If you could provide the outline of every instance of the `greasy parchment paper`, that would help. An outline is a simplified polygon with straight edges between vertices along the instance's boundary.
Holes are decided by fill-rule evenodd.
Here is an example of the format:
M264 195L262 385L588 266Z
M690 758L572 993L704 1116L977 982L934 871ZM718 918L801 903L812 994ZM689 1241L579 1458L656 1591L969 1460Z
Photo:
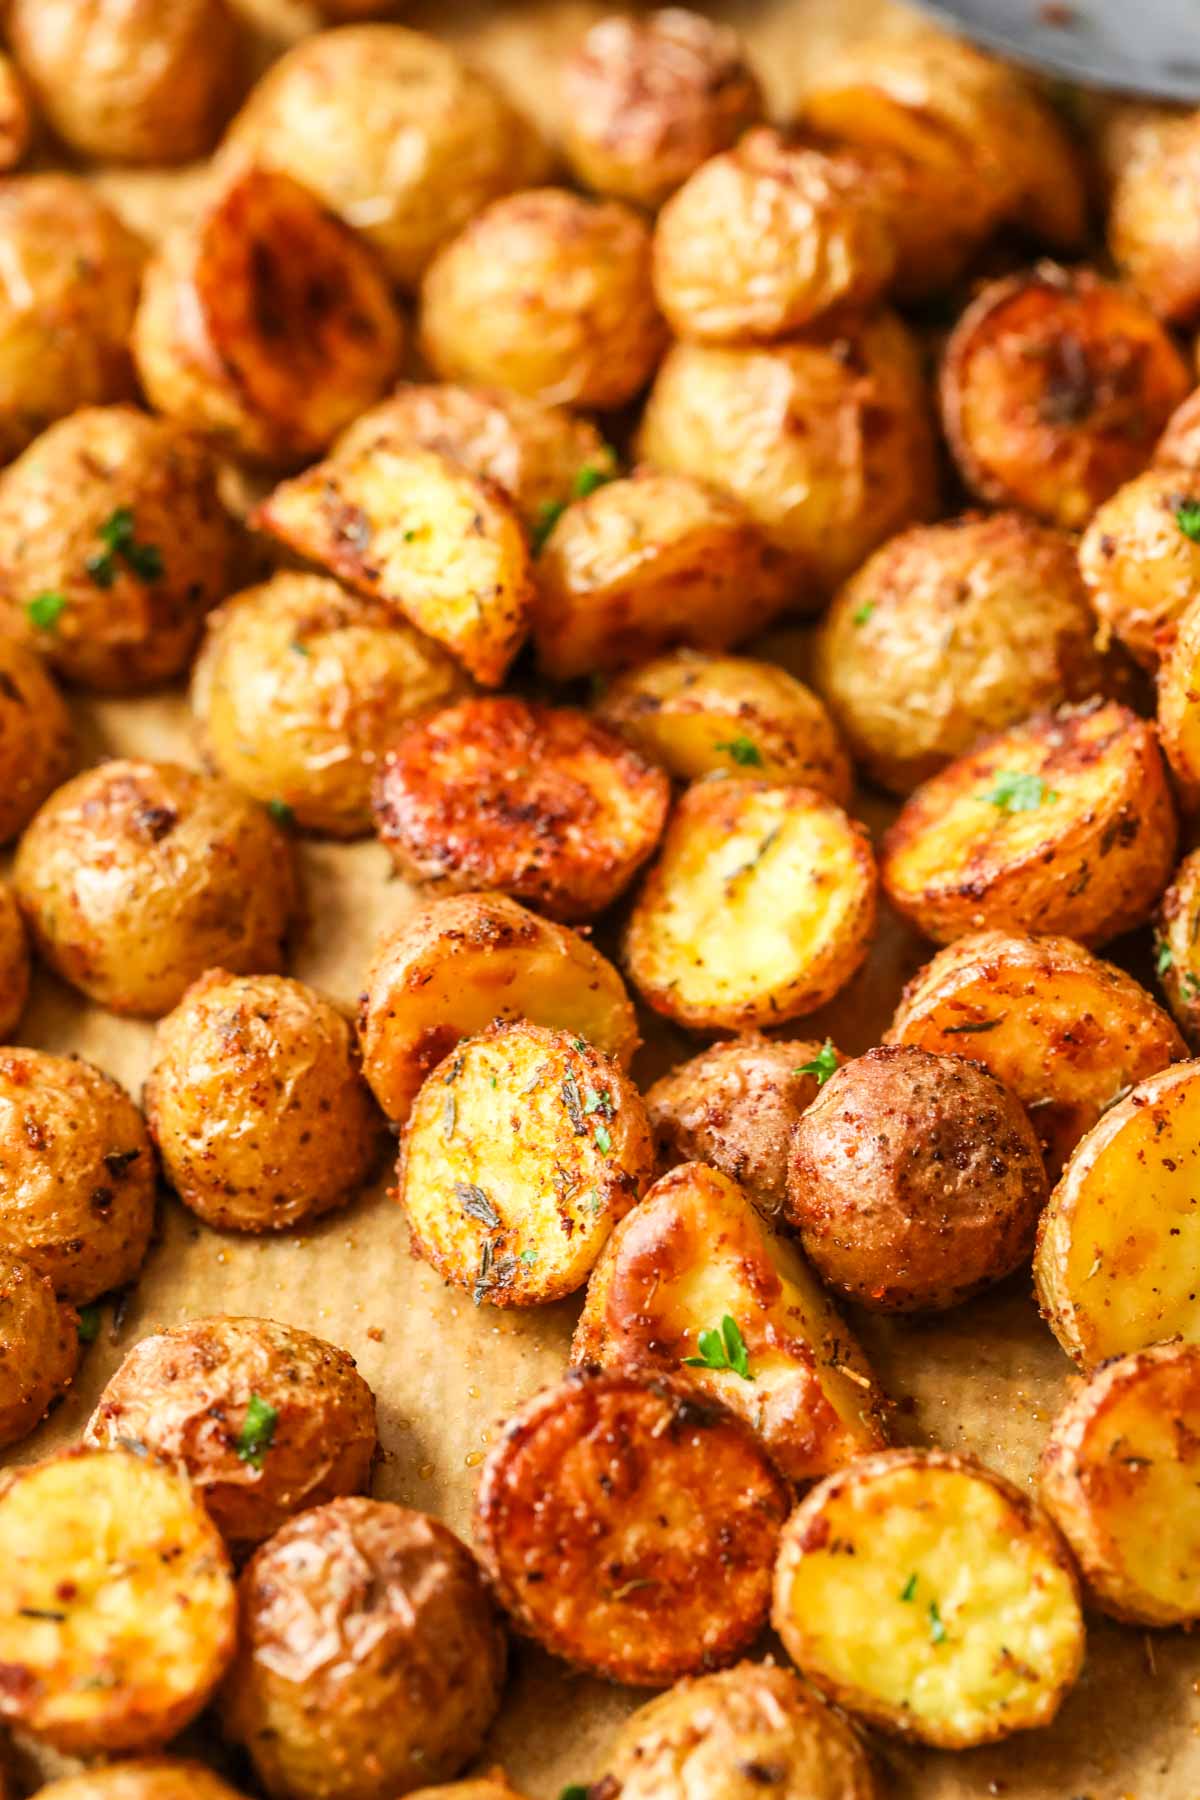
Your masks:
M387 1174L347 1211L308 1230L265 1241L213 1232L165 1198L160 1236L118 1325L110 1314L63 1406L14 1455L23 1462L77 1437L111 1371L136 1339L159 1327L214 1312L265 1314L312 1330L349 1349L377 1394L383 1450L374 1493L434 1513L467 1536L476 1471L507 1412L563 1369L577 1302L522 1312L478 1308L410 1256L402 1214L386 1196ZM895 1795L933 1800L1199 1800L1200 1786L1200 1643L1179 1632L1148 1634L1093 1621L1085 1674L1052 1729L958 1756L881 1747ZM899 1404L897 1432L907 1439L971 1451L1024 1484L1070 1378L1068 1363L1036 1316L1024 1275L968 1306L929 1321L856 1320L880 1376ZM508 1696L483 1761L500 1761L533 1800L553 1800L562 1784L598 1774L603 1744L614 1725L645 1697L572 1674L532 1647L516 1645ZM374 938L416 903L374 842L348 846L301 841L308 916L295 944L294 974L353 1004ZM580 0L412 0L405 19L455 40L492 69L545 127L554 124L553 59L603 7ZM751 42L774 109L783 114L822 61L854 34L881 24L902 33L911 23L885 0L725 0L709 9L736 18ZM152 1027L110 1017L40 971L21 1041L92 1058L138 1094L148 1066ZM847 994L796 1031L808 1037L830 1032L841 1048L856 1054L880 1039L903 981L929 952L887 918L869 964ZM75 698L83 760L123 753L197 760L184 697L174 694L117 703ZM105 172L99 181L132 222L152 236L195 203L196 173ZM315 22L303 0L236 0L256 25L262 62ZM681 1036L648 1019L637 1073L645 1082L688 1052ZM802 667L799 634L777 634L769 652Z

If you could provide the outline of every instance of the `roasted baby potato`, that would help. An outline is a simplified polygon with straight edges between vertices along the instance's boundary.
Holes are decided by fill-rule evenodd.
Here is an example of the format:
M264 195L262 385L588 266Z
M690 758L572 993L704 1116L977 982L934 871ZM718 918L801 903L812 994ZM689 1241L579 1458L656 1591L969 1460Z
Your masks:
M90 769L59 788L39 811L22 838L14 867L15 891L38 951L62 978L111 1011L155 1018L170 1010L197 976L216 966L236 972L273 972L282 966L287 931L296 900L296 880L288 838L265 812L221 779L202 776L175 764L115 758Z
M502 489L437 452L378 441L316 465L276 488L258 510L255 521L290 547L368 597L375 598L450 651L476 679L492 687L501 683L527 632L533 595L530 551L514 503Z
M341 1498L293 1518L259 1549L240 1578L240 1646L222 1693L222 1722L227 1735L246 1748L266 1793L281 1800L391 1800L423 1781L450 1778L477 1754L499 1704L505 1666L505 1643L474 1558L457 1537L436 1519L392 1504L363 1498Z
M655 304L651 280L651 241L648 227L639 215L619 202L585 199L562 188L529 189L492 203L441 249L423 277L419 338L424 359L441 379L497 384L543 402L603 410L618 408L634 398L648 381L666 344L666 331Z
M587 918L606 909L626 887L660 840L670 798L667 778L607 728L574 709L549 707L508 696L466 700L404 729L388 754L374 792L378 832L402 874L447 889L498 888L567 921Z
M0 883L0 1043L9 1040L24 1010L30 982L30 951L24 925L12 888L6 883Z
M1075 545L1069 537L1013 511L909 528L879 549L839 592L818 638L816 680L848 741L854 759L878 784L903 795L974 745L980 737L1062 703L1083 701L1112 686L1112 675L1096 645L1096 626L1077 567Z
M197 221L172 232L148 265L134 328L133 349L141 382L154 409L210 437L227 453L273 466L287 466L316 456L349 421L382 396L398 372L403 346L403 323L382 269L358 236L289 176L251 167L221 186Z
M1147 464L1168 418L1192 385L1184 359L1145 303L1087 269L1070 271L1048 263L1026 272L987 283L962 315L947 342L941 366L940 395L944 428L961 477L974 494L991 505L1020 507L1070 530L1083 527L1096 509Z
M1185 813L1192 816L1200 805L1200 603L1194 601L1178 616L1172 641L1165 652L1157 676L1157 723L1159 742L1169 762L1180 804Z
M389 1119L402 1124L424 1077L464 1038L475 1036L494 1020L522 1019L583 1038L625 1070L640 1042L634 1010L618 971L582 935L533 913L503 894L485 892L446 896L408 916L378 942L364 982L359 1019L364 1074Z
M1084 1627L1074 1569L1066 1545L1042 1510L1017 1488L973 1459L936 1450L900 1449L878 1453L828 1477L803 1500L786 1525L775 1575L773 1623L800 1672L824 1695L888 1732L942 1748L963 1749L1049 1723L1081 1670L1084 1652Z
M145 253L144 246L84 179L67 174L46 172L7 180L0 192L0 259L6 274L0 293L0 465L15 456L50 423L79 407L132 397L134 380L129 344Z
M1094 611L1103 624L1144 667L1155 669L1175 636L1180 618L1200 588L1200 480L1184 480L1177 469L1149 469L1123 485L1094 515L1079 545L1079 564Z
M746 1192L718 1170L694 1161L666 1173L618 1224L592 1274L570 1357L575 1365L683 1371L706 1393L722 1402L757 1432L781 1471L795 1483L808 1482L887 1442L882 1396L858 1346L793 1247L760 1218Z
M1160 904L1157 921L1156 970L1173 1014L1192 1048L1200 1044L1200 873L1200 851L1193 851L1181 861Z
M1194 388L1171 415L1155 449L1153 467L1185 470L1191 476L1200 475L1200 388Z
M779 1024L817 1009L847 984L867 954L875 926L877 877L868 832L818 790L752 781L705 780L687 789L674 809L660 855L641 889L626 933L623 957L633 984L651 1008L695 1030L733 1031Z
M101 160L159 164L196 159L210 150L236 95L240 41L233 16L221 0L87 0L8 0L7 29L10 44L44 114L58 136L75 150Z
M183 1468L233 1554L239 1557L254 1548L298 1512L367 1487L377 1446L374 1396L348 1353L303 1330L267 1319L219 1316L178 1325L141 1340L126 1356L106 1386L82 1437L85 1444L106 1448L134 1443Z
M614 1226L654 1178L653 1141L644 1105L628 1076L580 1038L521 1021L497 1026L454 1050L426 1079L413 1103L401 1145L396 1192L408 1218L414 1249L447 1280L498 1307L524 1306L559 1299L583 1286Z
M73 758L73 735L69 712L43 661L9 625L0 624L0 843L7 843L17 836L50 793L65 779Z
M1172 1341L1108 1362L1075 1390L1051 1427L1039 1468L1039 1496L1071 1546L1090 1593L1103 1612L1129 1623L1156 1626L1188 1625L1200 1617L1200 1521L1196 1496L1200 1483L1200 1347Z
M929 779L913 794L884 838L880 866L883 885L894 907L934 941L944 943L981 928L1060 934L1094 947L1145 921L1170 876L1178 836L1173 805L1154 729L1117 702L1098 702L1034 717L991 738Z
M561 86L563 147L575 177L595 191L654 209L702 163L735 143L743 131L762 117L763 95L735 31L691 11L671 6L642 17L618 14L597 20L563 66Z
M884 539L934 510L936 475L927 396L913 340L894 314L882 312L773 347L733 348L675 345L668 353L649 397L639 436L639 454L652 465L703 480L740 502L771 543L791 560L814 608Z
M727 776L807 786L845 804L852 786L851 766L831 720L818 696L777 665L744 657L709 655L683 649L658 657L619 676L604 692L596 708L597 716L676 778L689 781L718 772Z
M644 1095L662 1169L693 1160L706 1163L738 1182L769 1220L780 1214L785 1202L789 1143L794 1124L842 1060L830 1042L776 1039L750 1034L722 1041L669 1071Z
M372 245L394 282L413 288L436 249L493 198L546 178L549 156L538 135L487 78L466 66L452 49L429 36L394 25L377 25L310 35L279 59L255 88L227 136L229 158L285 173L304 185Z
M703 164L663 208L654 235L654 289L660 308L678 339L712 344L770 341L804 329L839 307L862 308L876 301L887 288L896 263L895 233L856 159L796 142L765 126L748 133L737 146Z
M169 420L153 418L131 407L84 408L51 426L0 477L0 606L58 674L83 686L119 694L166 682L187 666L207 612L232 586L241 545L237 526L218 498L215 466L204 446Z
M0 1490L0 1665L8 1672L0 1690L0 1718L63 1752L82 1755L154 1749L176 1735L205 1706L233 1653L237 1615L235 1591L221 1537L181 1470L126 1449L88 1450L63 1451L44 1462L8 1470Z
M873 1311L927 1311L951 1307L1027 1262L1048 1190L1039 1142L1022 1105L989 1070L963 1056L941 1055L903 1044L875 1048L836 1071L798 1121L791 1142L785 1215L825 1284Z
M621 1727L603 1759L604 1774L596 1789L616 1800L760 1800L764 1785L773 1787L780 1800L881 1800L866 1748L843 1716L825 1705L791 1671L769 1663L743 1662L729 1669L685 1680L636 1711Z
M1193 111L1155 118L1153 130L1137 129L1128 135L1108 195L1107 240L1115 264L1158 316L1173 323L1192 323L1200 311L1200 238L1194 201L1200 185L1200 122Z
M886 1039L941 1054L962 1054L988 1068L1023 1103L1042 1146L1050 1179L1056 1179L1070 1152L1112 1102L1137 1083L1186 1055L1185 1045L1165 1012L1131 976L1065 937L1036 937L989 931L964 936L939 953L907 984Z
M0 1450L23 1439L37 1426L74 1377L80 1354L79 1323L75 1307L57 1298L52 1282L23 1259L0 1252Z
M494 1769L487 1775L414 1791L409 1800L525 1800L510 1784L501 1769Z
M4 52L0 50L0 172L9 173L22 161L29 147L33 131L33 119L26 89L14 63Z
M86 1061L31 1049L0 1050L0 1180L5 1198L0 1214L0 1249L18 1257L51 1281L59 1297L82 1304L134 1280L145 1256L154 1223L155 1181L153 1153L140 1112L116 1082Z
M371 1173L381 1151L381 1123L362 1079L350 1024L336 1007L300 982L276 975L236 975L212 968L190 986L177 1007L158 1023L153 1064L145 1089L147 1117L167 1179L185 1205L210 1225L234 1231L283 1230L346 1204Z
M754 1641L766 1619L772 1566L791 1491L744 1422L682 1380L638 1371L575 1370L517 1410L482 1467L475 1517L475 1540L498 1599L520 1631L581 1669L629 1686L657 1686L733 1661Z
M182 1757L144 1757L89 1767L76 1774L62 1776L37 1791L46 1793L47 1800L241 1800L241 1796L205 1764Z
M350 592L332 580L308 573L279 571L264 584L234 595L211 618L192 682L192 705L208 760L228 780L260 802L286 807L299 825L339 837L361 836L372 829L371 787L378 764L400 725L459 697L470 685L452 658L380 602Z

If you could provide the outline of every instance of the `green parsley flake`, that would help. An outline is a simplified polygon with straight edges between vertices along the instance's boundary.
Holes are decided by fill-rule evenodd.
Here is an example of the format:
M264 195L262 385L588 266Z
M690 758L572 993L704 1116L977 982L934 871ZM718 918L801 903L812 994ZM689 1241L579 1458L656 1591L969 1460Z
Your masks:
M78 1314L78 1338L82 1344L92 1344L97 1338L101 1329L102 1315L101 1308L97 1303L79 1307Z
M853 626L860 628L868 622L876 609L875 602L865 602L855 610L851 617Z
M261 1470L274 1439L279 1415L277 1410L256 1394L252 1394L246 1412L242 1428L233 1446L237 1457L257 1470Z
M755 1378L749 1369L747 1349L736 1321L728 1314L722 1318L720 1330L712 1329L701 1331L698 1336L699 1356L682 1359L685 1365L732 1372L751 1383Z
M292 806L280 799L271 799L267 804L267 810L274 821L279 824L285 826L291 825L294 821L294 812Z
M754 742L747 736L739 735L730 740L714 743L713 747L715 751L728 754L738 766L762 768L763 764L762 754Z
M85 568L95 583L106 590L114 585L118 572L117 559L121 559L138 579L148 584L158 580L164 571L162 553L156 545L138 543L136 539L134 514L131 508L124 506L117 508L99 528L97 534L107 548L85 559Z
M538 1254L535 1249L530 1248L520 1252L519 1260L528 1266L532 1267L538 1262Z
M55 631L60 616L68 604L66 596L59 591L47 590L38 593L27 603L26 610L30 622L36 629L51 632Z
M598 1123L595 1130L595 1141L602 1154L608 1155L612 1148L612 1141L610 1133L603 1124Z
M930 1623L930 1642L935 1645L939 1645L946 1640L947 1632L936 1601L930 1600L928 1608Z
M590 1789L585 1784L569 1784L562 1789L558 1800L589 1800Z
M799 1066L793 1072L794 1076L808 1075L816 1077L819 1088L823 1086L839 1066L838 1057L831 1040L827 1038L817 1056L808 1062Z
M1173 966L1174 959L1172 949L1168 943L1164 941L1159 944L1155 966L1157 974L1162 975Z
M909 1577L899 1596L901 1601L907 1603L914 1599L918 1582L918 1575L914 1572Z
M1184 499L1177 502L1174 513L1176 524L1183 535L1193 542L1200 542L1200 503L1193 499Z
M308 658L311 654L307 645L297 640L293 640L290 645L291 651L301 657Z
M1034 811L1045 802L1056 800L1060 796L1048 788L1041 777L1027 772L1006 771L998 774L995 785L991 790L980 794L979 798L1010 814Z

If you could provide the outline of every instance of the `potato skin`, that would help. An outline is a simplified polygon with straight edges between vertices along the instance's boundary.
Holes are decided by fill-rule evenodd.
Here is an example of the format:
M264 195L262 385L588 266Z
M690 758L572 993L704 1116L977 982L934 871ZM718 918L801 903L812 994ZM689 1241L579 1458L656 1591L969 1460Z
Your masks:
M12 629L0 627L0 843L8 843L19 834L45 799L65 779L73 759L73 730L67 706L41 658Z
M1149 462L1157 437L1192 384L1182 356L1142 300L1085 269L1069 271L1048 263L1027 272L987 283L961 316L946 345L939 378L943 426L963 481L978 498L995 506L1018 506L1067 529L1082 528L1096 509Z
M1200 902L1200 851L1193 851L1182 859L1161 901L1157 918L1156 971L1173 1015L1193 1050L1200 1046L1200 959L1196 948Z
M133 1280L147 1252L154 1220L155 1180L153 1153L141 1114L119 1084L85 1061L30 1049L0 1050L0 1163L6 1200L0 1225L0 1245L51 1281L60 1297L81 1305Z
M241 1796L204 1763L188 1759L162 1756L146 1757L89 1767L79 1773L60 1777L37 1791L47 1793L48 1800L241 1800Z
M817 648L815 682L835 714L857 764L891 792L906 794L990 731L1002 730L1036 712L1112 689L1113 673L1096 647L1096 627L1069 537L1013 511L911 527L878 549L841 589L821 627Z
M105 1449L133 1441L184 1469L235 1558L244 1556L298 1512L367 1487L377 1446L374 1396L348 1353L303 1330L267 1319L222 1316L192 1320L143 1339L128 1353L104 1389L83 1434L83 1443ZM255 1396L276 1413L270 1444L254 1458L237 1453L248 1406Z
M1200 235L1191 198L1200 179L1200 125L1192 113L1158 117L1150 129L1135 129L1127 138L1125 152L1117 163L1108 197L1107 242L1117 267L1161 319L1180 324L1192 323L1200 311Z
M0 883L0 1042L9 1041L25 1008L30 982L30 950L23 922L12 888L6 883Z
M769 1602L770 1570L789 1500L788 1487L746 1425L683 1381L631 1371L573 1370L562 1382L535 1395L514 1414L483 1465L476 1506L475 1539L494 1592L518 1630L580 1668L626 1685L663 1687L679 1677L734 1661L759 1634Z
M485 1776L473 1778L434 1787L422 1788L411 1793L410 1800L526 1800L508 1782L503 1770L495 1769Z
M618 971L583 935L539 916L505 895L485 892L446 896L413 913L378 941L360 999L359 1028L364 1074L385 1114L396 1123L403 1123L424 1077L464 1038L475 1036L494 1020L525 1019L585 1039L626 1070L640 1042L635 1013Z
M1140 664L1154 670L1173 640L1179 620L1200 587L1200 546L1185 533L1178 521L1194 511L1200 520L1200 483L1183 480L1177 470L1149 469L1123 485L1094 515L1079 545L1079 564L1095 614Z
M1156 446L1153 461L1153 467L1179 469L1192 476L1200 474L1200 388L1194 388L1172 413Z
M131 692L170 680L187 665L206 614L233 584L241 549L240 531L218 497L215 466L204 446L170 421L152 418L130 406L82 409L51 426L0 476L0 607L60 676L86 687L113 693ZM48 627L39 626L35 597L49 593L66 600ZM111 550L113 527L128 515L130 539L125 549Z
M39 954L66 980L114 1012L160 1017L178 1002L191 980L221 964L235 972L276 970L282 965L286 933L295 902L295 877L290 844L266 813L228 784L172 764L115 758L79 775L56 791L31 822L19 846L13 875L17 896Z
M665 347L666 331L655 304L651 280L651 239L645 221L621 202L588 200L561 188L544 187L492 202L440 250L424 276L421 292L420 345L425 360L441 379L496 384L543 402L608 411L626 404L646 385Z
M493 887L528 901L561 920L584 919L604 910L627 886L660 839L669 801L668 779L609 730L575 709L549 707L506 696L470 699L404 729L386 757L375 791L376 828L401 872L447 891ZM523 770L517 799L512 770Z
M9 56L0 50L0 172L9 173L22 161L29 148L33 132L33 118L26 90L15 64Z
M40 1423L55 1400L66 1390L74 1375L81 1355L77 1313L73 1305L57 1299L52 1282L23 1259L0 1251L0 1450L20 1441Z
M498 1707L505 1668L505 1642L474 1559L457 1537L434 1518L392 1504L363 1498L341 1498L293 1518L257 1551L240 1578L241 1641L222 1693L222 1723L227 1736L246 1747L266 1793L284 1800L386 1800L424 1780L450 1778L476 1755Z
M991 738L937 773L914 792L883 840L880 869L883 886L895 908L935 942L946 943L970 931L987 928L1063 935L1093 948L1145 921L1167 881L1174 859L1178 825L1153 727L1116 702L1096 703L1036 716Z
M1172 643L1167 648L1157 671L1157 726L1160 745L1169 763L1181 809L1190 818L1200 806L1200 681L1200 603L1194 600L1178 618Z

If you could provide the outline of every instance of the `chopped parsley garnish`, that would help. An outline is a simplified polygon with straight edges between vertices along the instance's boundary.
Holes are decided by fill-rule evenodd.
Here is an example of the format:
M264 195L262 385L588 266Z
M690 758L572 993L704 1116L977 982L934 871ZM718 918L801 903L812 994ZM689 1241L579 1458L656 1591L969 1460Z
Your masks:
M577 473L573 481L570 498L576 500L586 499L598 489L616 478L615 453L609 452L611 460L608 466L586 463ZM569 501L544 501L540 506L530 533L534 556L539 554L566 509Z
M838 1057L831 1040L827 1038L816 1057L798 1067L793 1071L794 1075L809 1075L815 1077L819 1087L823 1086L838 1068Z
M1036 810L1044 802L1058 799L1057 793L1049 789L1041 777L1027 772L1008 771L999 773L994 787L978 797L1011 814Z
M289 646L293 653L305 658L308 658L311 654L308 646L298 640L293 640Z
M575 1783L564 1786L559 1796L559 1800L589 1800L590 1789L586 1785Z
M1172 950L1169 944L1164 941L1159 944L1155 963L1156 973L1162 975L1173 966L1174 959Z
M714 751L727 753L737 765L745 767L763 767L763 757L757 746L749 737L739 734L730 740L714 743Z
M277 1410L256 1394L252 1394L246 1412L242 1428L234 1446L237 1457L257 1470L263 1469L266 1456L273 1443L279 1415Z
M38 630L53 632L56 628L60 616L68 604L66 596L59 591L47 590L38 593L27 603L26 611L31 624Z
M102 1319L102 1313L99 1305L95 1303L78 1308L78 1336L81 1343L91 1345L99 1335Z
M735 1373L748 1382L756 1379L749 1370L747 1349L736 1321L728 1314L722 1318L720 1330L712 1329L701 1331L698 1336L699 1356L682 1359L685 1365Z
M861 627L869 621L876 609L875 602L865 602L856 609L852 616L852 622L854 626Z
M936 1646L946 1641L947 1634L945 1625L941 1617L938 1605L935 1600L930 1600L928 1608L930 1623L930 1642Z
M1183 499L1176 504L1174 514L1176 523L1181 533L1191 541L1200 543L1200 503L1193 499Z
M602 1154L608 1155L612 1148L612 1141L610 1133L604 1125L598 1123L595 1130L595 1141Z
M139 580L148 583L158 580L163 572L163 557L157 545L138 543L135 534L135 522L132 508L122 506L116 509L98 529L98 535L106 548L86 558L85 568L95 583L102 588L109 589L115 584L119 558Z
M538 1258L538 1254L536 1250L530 1248L522 1251L519 1256L519 1260L528 1266L533 1267L537 1262Z
M267 802L267 810L276 823L285 826L291 825L294 821L294 810L286 801L275 798Z
M918 1576L914 1571L909 1577L899 1596L900 1600L905 1603L913 1601L918 1583Z
M598 1090L588 1086L583 1097L583 1111L586 1116L599 1112L604 1119L612 1118L615 1110L609 1090L605 1089Z

